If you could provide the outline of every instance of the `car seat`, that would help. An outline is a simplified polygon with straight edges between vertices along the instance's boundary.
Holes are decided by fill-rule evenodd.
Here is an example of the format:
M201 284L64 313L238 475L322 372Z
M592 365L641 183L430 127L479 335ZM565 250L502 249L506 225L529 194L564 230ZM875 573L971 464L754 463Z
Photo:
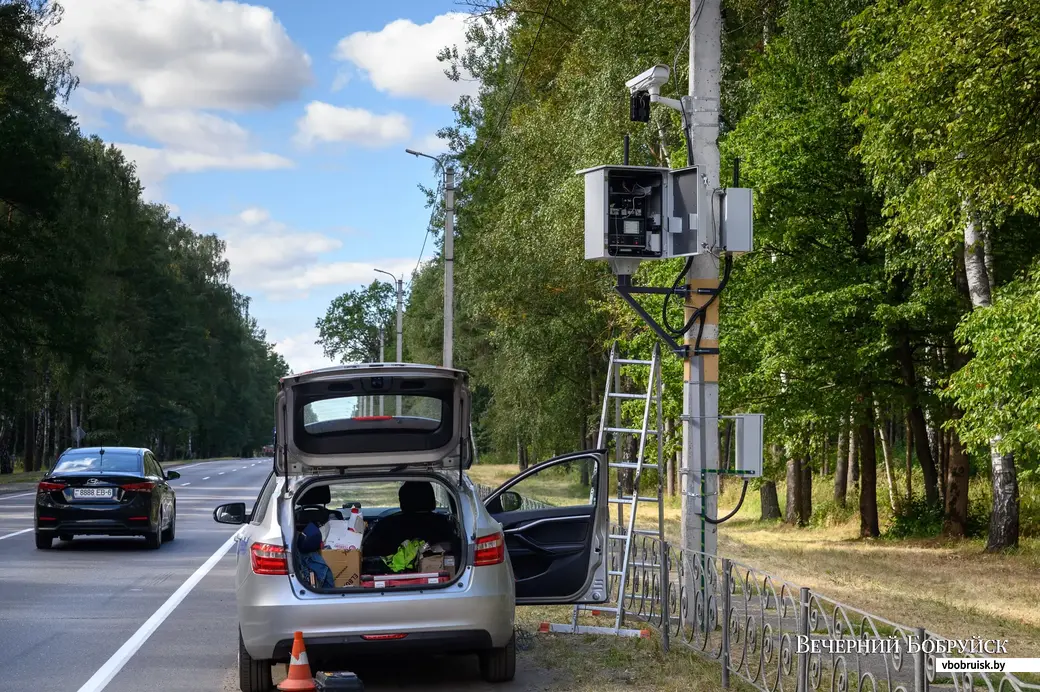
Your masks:
M314 523L319 526L326 524L330 518L343 519L343 514L338 510L330 509L326 506L331 500L330 485L319 485L306 491L297 504L297 508L295 512L295 520L298 527L305 526L309 523Z
M362 545L362 554L367 555L388 555L394 553L403 541L410 540L423 540L430 544L449 542L456 550L458 540L454 521L449 517L436 513L436 500L432 484L427 481L409 481L402 484L399 490L400 512L381 518L370 531L365 534Z

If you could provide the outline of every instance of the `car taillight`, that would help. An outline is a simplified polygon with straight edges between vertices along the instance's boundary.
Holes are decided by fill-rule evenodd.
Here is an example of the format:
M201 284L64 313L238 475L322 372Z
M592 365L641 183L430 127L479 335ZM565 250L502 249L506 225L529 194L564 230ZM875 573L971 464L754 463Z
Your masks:
M476 545L474 566L487 566L499 564L505 561L505 552L504 537L502 533L497 533L492 535L486 536L478 539Z
M252 543L251 548L251 564L253 573L261 575L288 575L288 570L287 560L284 547L280 545L261 543Z
M153 482L142 482L136 483L124 484L120 486L123 491L142 491L144 492L153 490L155 485Z
M66 488L66 483L55 482L41 481L38 485L38 492L51 492L60 491Z

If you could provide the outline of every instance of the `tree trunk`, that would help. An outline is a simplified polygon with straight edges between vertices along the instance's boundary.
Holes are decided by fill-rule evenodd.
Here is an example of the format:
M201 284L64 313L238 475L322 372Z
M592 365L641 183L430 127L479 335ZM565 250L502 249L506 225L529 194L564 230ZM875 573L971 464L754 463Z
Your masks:
M782 515L779 506L777 490L775 481L768 480L763 482L760 488L761 521L772 521L781 519Z
M906 475L905 480L906 496L909 504L912 500L913 496L912 483L912 449L914 441L916 437L912 427L909 413L907 413L905 424L905 463Z
M812 514L812 493L813 471L810 460L807 456L802 467L802 482L800 490L799 521L799 526L807 526L810 522Z
M635 491L634 485L635 481L635 469L619 469L619 472L623 473L623 491L626 496L635 496ZM635 463L639 453L639 441L635 435L629 435L625 441L625 446L627 449L627 458L624 460Z
M825 476L829 475L829 436L825 433L822 439L821 452L821 476Z
M927 428L924 414L919 402L919 395L915 365L910 340L904 334L896 351L898 361L906 389L905 396L910 424L915 442L915 449L923 474L926 501L930 504L937 504L939 500L939 476L936 470L935 457L928 445Z
M35 414L30 404L26 413L26 426L25 445L23 466L25 471L36 471L36 423Z
M528 459L526 445L524 445L520 437L517 437L517 463L520 471L523 472L528 468Z
M791 454L787 461L785 523L793 525L799 524L802 493L801 489L802 483L801 458L796 454Z
M987 546L986 550L991 552L1017 546L1019 535L1019 503L1017 473L1013 454L1000 452L1001 436L996 434L990 441L992 508ZM994 281L992 253L988 251L990 247L989 230L976 220L969 203L964 204L968 213L964 227L964 262L969 294L974 310L983 309L991 305Z
M893 512L898 511L899 499L896 493L893 474L892 444L890 434L890 429L888 425L888 421L881 418L881 413L880 406L876 405L877 416L881 422L877 427L881 439L887 488L889 494L890 506Z
M842 508L846 506L848 471L849 445L850 437L847 417L843 416L840 422L838 440L838 450L835 464L834 497L835 502Z
M949 469L951 457L951 444L950 433L947 431L940 430L938 434L940 454L940 470L943 478L942 493L942 501L944 508L948 500L947 492L948 490L948 485L946 480L949 476Z
M877 466L873 408L867 403L865 420L859 425L859 439L861 483L859 503L860 511L860 537L876 537L880 535L877 502L877 489L876 476Z
M854 415L851 419L850 431L855 429L858 433L854 435L850 432L850 438L848 462L848 478L851 485L858 487L860 478L859 469L860 465L859 460L859 452L862 441L857 428Z
M967 535L968 502L969 461L957 435L951 431L949 436L950 444L950 450L947 471L945 478L945 494L943 535L960 538ZM954 417L958 418L962 415L959 411L954 411Z

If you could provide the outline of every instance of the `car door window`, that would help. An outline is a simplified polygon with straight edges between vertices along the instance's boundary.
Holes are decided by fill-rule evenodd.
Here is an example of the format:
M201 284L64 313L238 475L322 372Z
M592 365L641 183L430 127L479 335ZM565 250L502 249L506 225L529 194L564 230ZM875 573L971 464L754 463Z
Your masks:
M150 454L145 454L143 460L145 475L161 478L165 477L162 470L155 458Z
M487 505L490 513L573 507L588 508L596 503L596 495L597 459L592 456L584 456L554 464L547 464L543 469L533 469L530 475L523 474L503 485L498 496Z
M260 524L263 520L266 514L272 496L277 485L277 478L273 472L268 477L258 496L251 513L250 518L250 523L256 525Z

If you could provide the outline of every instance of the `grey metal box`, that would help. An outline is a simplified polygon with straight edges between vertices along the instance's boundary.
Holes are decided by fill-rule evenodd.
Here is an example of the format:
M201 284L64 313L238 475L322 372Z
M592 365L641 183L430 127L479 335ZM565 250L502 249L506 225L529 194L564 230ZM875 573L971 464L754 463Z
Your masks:
M736 414L736 472L743 477L761 477L763 469L763 438L764 414Z
M753 248L753 194L751 188L726 188L722 204L722 232L721 245L729 252L751 252Z
M610 217L609 208L609 183L618 176L643 175L656 182L657 189L654 204L660 208L657 212L662 229L666 226L669 169L658 167L604 165L577 171L576 174L583 175L585 187L584 227L585 243L585 259L659 259L668 256L668 247L662 244L659 235L654 241L659 252L656 256L635 254L623 256L611 255L608 249L608 241Z

